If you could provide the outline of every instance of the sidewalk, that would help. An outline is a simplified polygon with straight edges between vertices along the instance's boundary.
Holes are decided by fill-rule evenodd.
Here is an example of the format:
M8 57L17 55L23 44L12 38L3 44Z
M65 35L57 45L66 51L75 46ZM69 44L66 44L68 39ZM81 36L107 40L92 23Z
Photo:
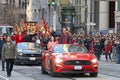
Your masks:
M0 63L0 80L35 80L28 77L24 77L26 76L23 74L18 73L14 71L12 71L12 73L11 77L7 77L6 72L7 71L2 71L1 64L1 60ZM15 67L15 66L14 65L14 67Z

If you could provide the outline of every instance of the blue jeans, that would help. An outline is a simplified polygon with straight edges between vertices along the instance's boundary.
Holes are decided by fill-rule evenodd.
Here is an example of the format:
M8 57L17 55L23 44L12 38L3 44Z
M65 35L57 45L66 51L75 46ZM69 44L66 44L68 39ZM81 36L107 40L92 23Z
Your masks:
M120 54L116 54L117 62L117 64L120 64Z

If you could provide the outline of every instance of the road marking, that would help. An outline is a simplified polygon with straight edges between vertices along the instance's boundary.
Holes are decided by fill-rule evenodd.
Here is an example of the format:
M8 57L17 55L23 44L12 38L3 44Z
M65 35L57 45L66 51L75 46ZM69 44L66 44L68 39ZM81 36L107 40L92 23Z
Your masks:
M0 77L6 80L10 80L9 79L1 75L0 76Z

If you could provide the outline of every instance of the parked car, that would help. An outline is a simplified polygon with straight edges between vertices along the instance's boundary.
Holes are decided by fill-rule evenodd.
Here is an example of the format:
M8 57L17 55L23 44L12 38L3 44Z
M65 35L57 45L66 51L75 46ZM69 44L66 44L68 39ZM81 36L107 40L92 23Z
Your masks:
M49 73L51 76L52 77L56 76L61 73L61 74L66 73L79 73L77 74L82 73L90 73L90 76L93 77L97 77L98 73L98 61L96 57L93 53L88 52L88 51L84 46L71 44L58 44L54 46L51 50L45 51L42 55L41 71L43 75L44 74Z
M30 42L20 42L22 43L18 43L16 47L17 47L17 56L15 62L15 64L22 64L20 63L27 64L40 64L41 62L41 58L43 50L39 44Z

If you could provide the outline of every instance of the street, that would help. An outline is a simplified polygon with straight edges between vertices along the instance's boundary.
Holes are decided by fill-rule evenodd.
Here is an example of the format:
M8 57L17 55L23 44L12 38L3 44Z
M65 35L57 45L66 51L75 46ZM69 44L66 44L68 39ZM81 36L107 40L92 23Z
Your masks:
M41 74L41 67L37 65L18 65L16 66L15 64L14 69L12 73L12 76L8 78L7 79L6 72L4 71L0 71L0 80L119 80L120 76L119 71L120 73L120 65L115 63L116 62L105 62L104 57L103 55L101 61L99 61L99 72L98 77L89 77L89 75L88 74L84 75L81 74L77 75L76 74L72 75L71 74L67 75L61 75L58 77L51 77L50 75L46 74L45 75ZM0 63L1 64L1 61ZM0 67L1 69L1 66Z

